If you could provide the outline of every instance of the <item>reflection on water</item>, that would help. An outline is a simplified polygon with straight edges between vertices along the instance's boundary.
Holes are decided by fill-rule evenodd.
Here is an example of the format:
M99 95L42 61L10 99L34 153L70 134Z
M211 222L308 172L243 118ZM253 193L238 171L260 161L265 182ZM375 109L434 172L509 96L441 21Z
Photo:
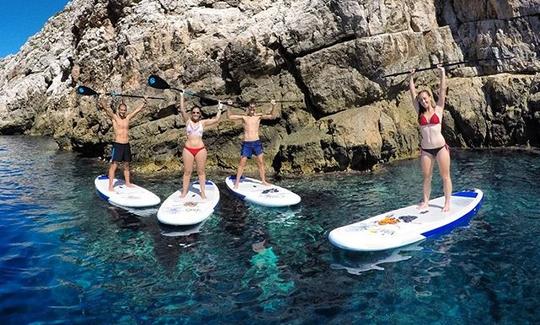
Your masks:
M57 151L54 143L45 139L24 137L0 137L0 319L1 323L236 323L240 324L269 323L535 323L539 320L540 248L536 238L540 232L538 181L540 177L540 157L524 152L453 152L453 180L455 189L478 187L484 191L486 199L483 207L467 226L412 246L386 252L358 254L333 248L327 239L329 230L387 211L418 202L421 196L421 179L417 159L388 165L372 173L326 175L280 180L278 184L292 189L302 196L302 204L284 209L267 209L239 201L228 192L223 181L227 174L208 174L221 189L221 200L214 214L202 224L186 228L168 227L157 222L154 211L132 213L110 205L98 198L94 191L93 179L107 169L107 164ZM164 198L180 188L180 176L147 176L134 173L134 181ZM441 179L434 177L433 196L442 194Z
M409 260L412 256L411 252L423 250L419 243L408 245L408 246L385 251L373 252L352 252L336 249L336 253L333 255L334 259L334 263L330 265L334 269L338 270L342 269L347 271L348 273L356 275L372 270L384 270L383 264L388 263L392 263Z

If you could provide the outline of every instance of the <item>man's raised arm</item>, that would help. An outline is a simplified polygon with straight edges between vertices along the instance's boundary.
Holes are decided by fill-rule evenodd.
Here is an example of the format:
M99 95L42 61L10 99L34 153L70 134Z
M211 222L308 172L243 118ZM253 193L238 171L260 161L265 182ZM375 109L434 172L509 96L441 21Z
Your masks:
M278 113L276 102L275 100L271 100L270 102L272 106L272 110L271 110L270 114L263 114L261 117L261 119L266 119L271 120L276 119L279 115L279 111Z
M109 103L103 96L99 96L97 105L98 107L98 109L100 109L104 110L107 115L112 119L116 118L115 117L115 115L111 108Z

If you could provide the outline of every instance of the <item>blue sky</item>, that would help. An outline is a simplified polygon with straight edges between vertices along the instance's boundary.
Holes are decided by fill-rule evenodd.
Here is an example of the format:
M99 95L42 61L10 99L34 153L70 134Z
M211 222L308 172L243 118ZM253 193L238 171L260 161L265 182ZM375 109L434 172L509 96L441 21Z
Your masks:
M0 0L0 58L16 53L29 37L41 30L47 20L65 7L69 0Z

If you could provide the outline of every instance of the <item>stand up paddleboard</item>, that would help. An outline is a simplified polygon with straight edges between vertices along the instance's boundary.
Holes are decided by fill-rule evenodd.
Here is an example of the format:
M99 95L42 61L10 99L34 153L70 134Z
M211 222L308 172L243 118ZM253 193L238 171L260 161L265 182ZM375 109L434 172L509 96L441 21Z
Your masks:
M160 222L167 225L180 226L193 225L202 222L212 214L220 198L219 190L213 181L206 181L205 188L206 199L202 199L200 195L200 184L196 182L191 183L188 193L184 198L180 198L181 191L177 191L170 195L163 203L158 210L157 217Z
M416 205L391 211L356 223L331 230L329 236L330 242L337 247L354 251L374 251L385 250L400 247L420 241L434 235L448 231L466 222L477 213L481 206L483 198L483 192L478 189L462 191L452 194L450 212L441 212L444 205L444 196L429 201L428 209L419 210Z
M268 186L263 185L261 181L247 177L242 176L239 185L237 189L234 188L234 183L236 179L236 176L228 176L225 181L227 186L235 195L243 200L266 207L283 207L298 204L301 200L300 196L284 188L272 184Z
M124 181L115 178L113 184L113 192L108 191L109 181L109 177L106 175L101 175L95 178L95 187L98 195L103 199L113 205L125 208L145 208L155 206L160 203L160 198L153 193L139 186L134 184L134 187L127 187Z

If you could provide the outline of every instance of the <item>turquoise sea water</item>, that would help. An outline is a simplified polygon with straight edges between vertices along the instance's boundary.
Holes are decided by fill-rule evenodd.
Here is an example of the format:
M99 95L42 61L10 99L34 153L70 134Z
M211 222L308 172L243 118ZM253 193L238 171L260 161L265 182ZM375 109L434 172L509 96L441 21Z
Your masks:
M108 168L104 163L57 151L51 140L23 137L0 137L0 324L46 323L205 324L266 324L282 322L293 324L334 324L343 323L420 324L424 323L457 324L473 323L532 324L540 322L540 240L540 155L511 151L452 151L454 189L477 187L485 192L485 204L468 226L404 249L374 254L348 253L332 247L326 236L333 228L383 212L420 201L421 178L417 159L395 163L372 173L327 175L275 181L301 195L304 201L295 208L267 209L243 203L226 191L223 174L209 174L222 190L222 198L216 212L199 230L168 228L159 225L154 215L138 216L108 205L94 194L93 178ZM163 199L179 187L179 177L133 175L137 183L153 191ZM434 177L434 195L441 195L441 179Z

